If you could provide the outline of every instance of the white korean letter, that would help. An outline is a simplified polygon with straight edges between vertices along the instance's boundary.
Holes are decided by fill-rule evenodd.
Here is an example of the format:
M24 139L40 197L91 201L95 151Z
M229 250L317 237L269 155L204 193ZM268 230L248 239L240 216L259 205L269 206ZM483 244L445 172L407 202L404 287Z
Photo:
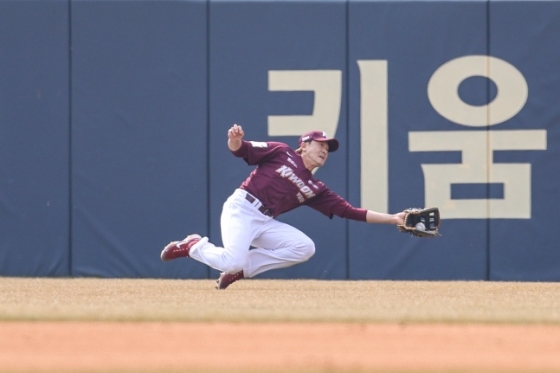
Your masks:
M388 209L388 90L388 66L386 60L358 60L358 64L360 71L360 98L361 159L361 206L375 211L387 213Z

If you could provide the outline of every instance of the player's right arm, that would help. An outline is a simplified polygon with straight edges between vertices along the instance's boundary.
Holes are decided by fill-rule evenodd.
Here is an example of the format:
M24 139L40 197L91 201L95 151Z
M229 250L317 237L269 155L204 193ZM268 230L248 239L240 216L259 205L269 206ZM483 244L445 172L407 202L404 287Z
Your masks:
M244 136L244 132L241 126L234 124L228 131L228 148L233 152L237 151L241 146L242 144L242 139Z
M245 160L248 165L256 165L265 162L275 154L285 148L288 148L288 145L278 142L247 141L243 139L244 135L244 132L241 126L234 124L228 131L228 147L232 153L232 154Z

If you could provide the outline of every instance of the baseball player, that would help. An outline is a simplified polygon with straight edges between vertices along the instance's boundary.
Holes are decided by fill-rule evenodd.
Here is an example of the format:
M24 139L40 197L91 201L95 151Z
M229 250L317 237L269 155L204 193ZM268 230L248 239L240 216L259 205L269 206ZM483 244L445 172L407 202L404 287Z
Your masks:
M299 149L293 150L286 144L278 142L257 142L244 140L244 132L241 126L234 124L228 131L228 146L233 155L244 159L247 164L256 167L247 178L224 203L221 218L221 233L224 247L217 247L206 238L193 233L181 241L170 242L161 253L161 260L166 261L182 257L190 257L222 272L215 288L225 289L234 282L269 270L287 267L306 261L314 255L315 249L314 242L300 230L275 219L279 215L305 204L331 218L335 215L344 218L371 223L402 225L405 213L387 214L354 207L342 197L332 191L322 182L314 177L312 171L324 165L330 152L337 151L340 142L321 131L314 131L303 134L299 140Z

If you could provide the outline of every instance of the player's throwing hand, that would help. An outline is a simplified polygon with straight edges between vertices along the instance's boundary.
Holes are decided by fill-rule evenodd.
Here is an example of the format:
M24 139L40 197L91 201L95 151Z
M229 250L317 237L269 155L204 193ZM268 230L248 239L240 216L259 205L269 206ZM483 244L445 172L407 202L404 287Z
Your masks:
M244 137L244 132L241 126L235 124L229 129L228 134L228 138L233 140L238 139L240 139Z
M242 139L244 136L244 132L241 126L234 124L228 131L228 146L231 151L235 151L239 149L241 147L242 143Z

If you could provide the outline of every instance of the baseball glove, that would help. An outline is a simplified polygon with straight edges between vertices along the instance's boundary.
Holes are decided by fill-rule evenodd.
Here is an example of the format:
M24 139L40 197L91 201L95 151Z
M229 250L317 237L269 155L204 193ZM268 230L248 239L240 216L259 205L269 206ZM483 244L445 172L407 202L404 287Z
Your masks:
M440 236L438 229L440 225L440 218L439 209L436 207L431 207L429 208L411 208L404 210L406 214L404 218L404 224L400 225L396 225L399 231L405 233L409 233L417 237L433 237Z

